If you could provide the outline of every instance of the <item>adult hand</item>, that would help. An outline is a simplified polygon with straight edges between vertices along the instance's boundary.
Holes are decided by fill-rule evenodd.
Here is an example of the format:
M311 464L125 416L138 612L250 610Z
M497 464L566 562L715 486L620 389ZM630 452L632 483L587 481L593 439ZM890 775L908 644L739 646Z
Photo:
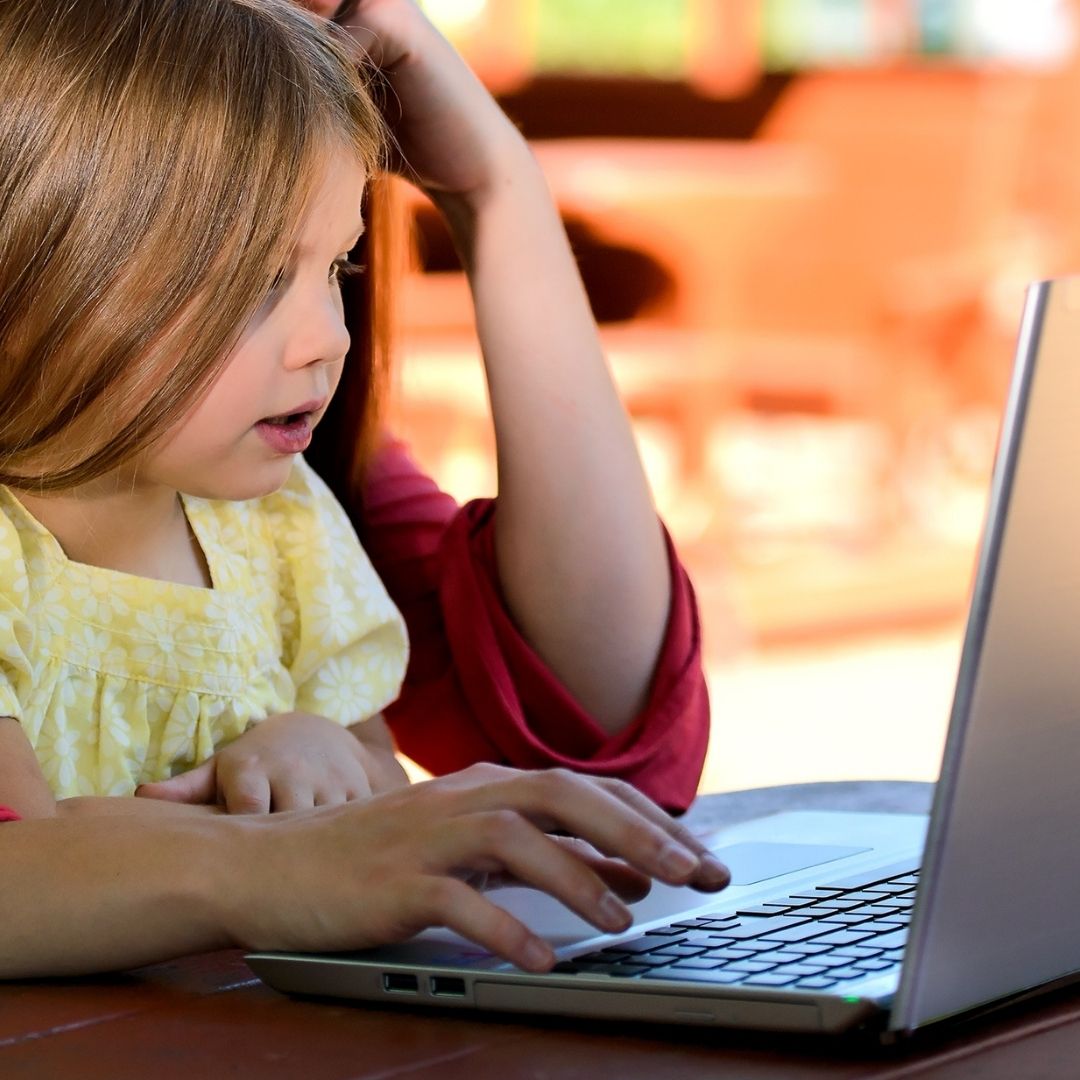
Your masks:
M483 765L344 807L249 821L255 830L238 848L243 865L231 867L229 879L259 895L233 898L233 939L244 948L312 951L359 948L402 940L428 927L445 926L522 968L545 971L555 960L549 945L467 883L476 874L493 874L545 890L606 933L627 929L632 915L609 885L630 886L625 874L609 874L607 860L622 860L638 875L715 892L728 884L728 873L688 831L623 782L585 777L561 770L522 772L491 765ZM585 841L585 845L549 835L554 830Z
M271 717L257 724L195 768L165 781L143 784L135 792L139 797L187 803L218 803L231 813L262 813L338 805L408 782L399 766L395 770L384 758L393 751L373 746L351 730L322 717L304 713L291 713ZM362 735L362 725L354 726Z
M387 118L401 154L395 168L432 195L462 196L470 200L480 199L504 174L503 162L516 162L527 148L520 134L452 46L429 21L414 0L358 0L344 5L337 19L388 80ZM331 15L339 6L326 0L304 0L306 6L320 15Z

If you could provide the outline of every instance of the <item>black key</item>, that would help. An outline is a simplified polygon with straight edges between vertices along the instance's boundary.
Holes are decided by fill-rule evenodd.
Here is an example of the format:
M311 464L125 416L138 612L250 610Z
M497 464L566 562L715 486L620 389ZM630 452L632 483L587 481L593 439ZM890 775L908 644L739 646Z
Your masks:
M793 943L785 947L790 951L796 952L804 956L814 955L819 953L830 952L833 948L833 946L818 943L814 941L805 941L803 942Z
M798 942L830 933L831 928L829 924L817 922L806 922L792 927L786 930L778 930L768 935L768 940L774 944ZM848 931L834 931L838 933L844 933ZM827 945L833 943L826 941Z
M601 950L604 954L644 954L662 947L664 943L656 938L645 936L607 947Z
M789 985L797 981L798 976L792 975L785 975L774 973L765 973L748 977L744 982L744 985L755 987L779 987Z
M723 928L722 935L725 939L734 940L751 939L768 935L772 936L775 931L782 931L795 926L799 926L807 921L795 916L789 916L783 915L770 918L753 918L742 920L734 926Z
M853 914L865 915L868 917L891 917L895 915L897 909L885 903L880 903L859 907Z
M841 946L860 943L873 935L865 932L860 928L839 930L818 938L819 943Z
M905 951L904 948L894 948L885 950L882 954L883 958L894 961L898 961L902 959Z
M724 965L711 958L705 957L695 957L676 960L668 966L679 969L710 970L716 969Z
M713 984L714 985L730 985L743 982L746 975L724 969L700 970L667 967L653 969L642 974L641 979L646 980L653 979Z
M843 891L841 888L830 886L824 886L807 889L795 894L791 894L790 900L818 900L825 897L834 896Z
M770 962L778 964L801 963L812 963L812 959L795 952L785 950L779 951L755 954L752 958L760 962Z
M853 912L837 912L830 915L826 921L831 925L836 926L852 926L871 921L873 916L857 911Z
M759 962L752 960L745 960L728 963L724 965L724 970L741 972L746 973L759 973L767 971L777 966L776 964L767 962Z
M806 989L827 989L836 984L837 980L831 977L819 975L800 978L796 984L799 988Z
M881 955L883 950L876 947L861 945L854 945L837 948L832 955L854 959L867 959L877 957Z
M880 903L883 898L883 894L864 890L859 890L842 894L840 899L854 902L854 906L857 906Z
M613 977L633 977L645 973L651 969L643 965L629 964L618 964L613 967L609 973Z
M687 933L685 929L668 926L646 931L645 937L663 937L667 938L674 937L685 937Z
M866 887L866 891L881 895L890 894L905 895L909 894L914 895L914 891L910 886L906 885L898 884L894 882L883 882L878 884Z
M741 949L750 953L771 952L778 948L778 942L755 939L747 941L735 941L723 947L729 947L735 949Z
M817 955L811 957L807 957L806 961L823 967L832 968L840 968L848 966L853 963L853 958L832 953Z
M706 948L690 946L679 944L674 944L670 945L666 945L650 954L649 956L686 958L703 955L706 951Z
M800 964L787 964L775 969L774 974L788 974L800 977L820 974L827 970L820 966L816 966Z
M709 929L730 924L737 921L734 915L712 916L680 921L671 924L672 928L691 930Z
M884 949L898 948L906 945L908 933L907 928L901 928L893 931L889 933L878 936L873 939L874 946Z
M895 968L895 963L881 959L864 959L856 962L854 966L864 970L873 972Z
M909 920L901 921L895 918L890 919L878 919L862 923L858 928L860 932L864 932L880 936L889 933L902 929L906 930L909 925Z
M906 875L893 879L898 884L908 884L912 886L917 886L919 879L918 872L910 875Z
M824 899L809 907L800 909L800 915L807 915L818 912L843 911L860 906L864 901L849 899L840 895L832 899Z
M747 950L728 948L708 950L706 958L712 959L720 963L725 963L731 961L743 960L753 958L756 954Z
M740 917L764 917L777 915L793 909L791 905L784 905L765 904L754 907L741 908L736 911L736 915Z
M858 978L865 978L869 973L865 972L854 966L839 968L833 968L828 973L828 977L840 980L846 980Z
M798 917L801 918L815 920L829 919L841 913L843 909L837 907L818 904L813 904L809 906L793 910L797 911Z

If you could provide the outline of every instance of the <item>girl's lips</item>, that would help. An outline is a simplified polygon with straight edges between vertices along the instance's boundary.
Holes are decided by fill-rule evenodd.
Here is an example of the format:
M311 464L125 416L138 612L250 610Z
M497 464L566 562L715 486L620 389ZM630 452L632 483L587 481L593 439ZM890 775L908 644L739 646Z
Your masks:
M308 411L285 423L271 423L265 420L257 423L254 429L271 449L280 454L289 455L303 452L310 443L313 431L312 418Z

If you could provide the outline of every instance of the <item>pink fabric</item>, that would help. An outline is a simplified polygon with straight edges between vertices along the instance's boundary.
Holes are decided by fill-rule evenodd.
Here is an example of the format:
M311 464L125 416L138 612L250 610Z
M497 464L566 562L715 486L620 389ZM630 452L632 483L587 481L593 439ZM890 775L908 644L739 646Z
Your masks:
M442 774L484 760L526 768L563 766L591 774L626 779L671 811L684 811L694 797L707 746L709 708L701 658L700 626L692 586L668 540L672 580L672 605L665 639L644 710L623 732L613 738L600 729L558 681L513 624L499 590L493 544L494 500L476 500L461 508L416 467L400 442L387 442L370 467L363 521L357 522L367 553L408 623L412 653L401 697L385 714L401 749L431 772Z

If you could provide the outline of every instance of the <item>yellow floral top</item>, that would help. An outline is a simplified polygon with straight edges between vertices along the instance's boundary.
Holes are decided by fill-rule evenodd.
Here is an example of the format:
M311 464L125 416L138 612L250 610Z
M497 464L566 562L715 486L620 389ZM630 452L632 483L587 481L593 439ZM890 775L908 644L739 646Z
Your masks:
M21 722L56 797L132 794L137 784L166 778L194 766L257 721L284 712L305 710L348 725L376 714L399 694L408 652L404 622L367 559L344 512L317 475L299 456L284 488L268 496L242 503L182 497L186 515L207 560L214 587L204 588L149 579L70 561L54 538L5 487L0 486L0 714Z

